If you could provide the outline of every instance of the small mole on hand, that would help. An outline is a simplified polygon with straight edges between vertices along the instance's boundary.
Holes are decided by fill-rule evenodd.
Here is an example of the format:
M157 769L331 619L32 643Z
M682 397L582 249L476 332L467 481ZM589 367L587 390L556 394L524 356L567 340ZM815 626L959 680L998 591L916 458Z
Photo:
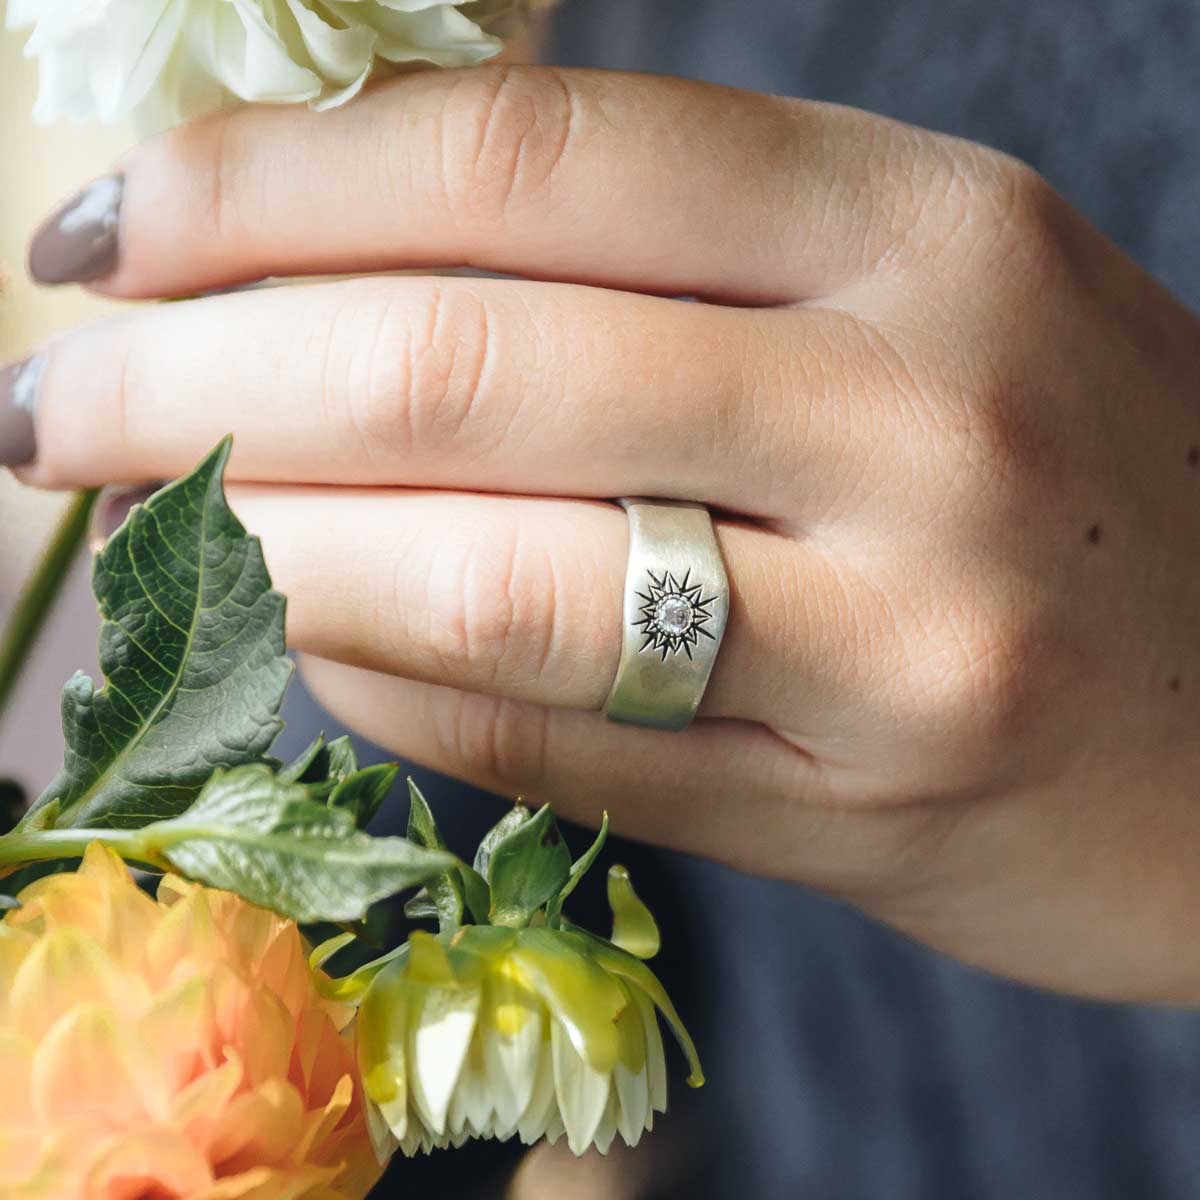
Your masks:
M1173 676L1168 683L1168 689L1172 692L1179 692L1181 689L1181 679L1177 676Z
M1187 457L1187 462L1190 467L1195 468L1200 467L1200 446L1192 446L1189 450Z
M1093 546L1101 544L1103 534L1102 527L1098 524L1093 524L1087 531L1086 537L1088 542Z

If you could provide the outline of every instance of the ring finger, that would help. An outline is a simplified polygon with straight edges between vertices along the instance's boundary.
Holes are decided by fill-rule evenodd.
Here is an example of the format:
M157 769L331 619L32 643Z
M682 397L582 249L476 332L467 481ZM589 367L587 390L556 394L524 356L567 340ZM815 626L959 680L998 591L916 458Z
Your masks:
M232 488L231 498L242 519L261 536L272 577L289 598L289 638L296 649L370 670L558 708L600 709L614 677L621 647L621 608L627 550L626 518L619 508L594 502L387 490ZM871 591L819 554L761 529L720 521L716 528L731 580L731 618L701 715L743 718L802 735L818 734L845 712L846 698L864 683L853 678L857 665L873 661L860 639L884 642L877 634L887 618Z

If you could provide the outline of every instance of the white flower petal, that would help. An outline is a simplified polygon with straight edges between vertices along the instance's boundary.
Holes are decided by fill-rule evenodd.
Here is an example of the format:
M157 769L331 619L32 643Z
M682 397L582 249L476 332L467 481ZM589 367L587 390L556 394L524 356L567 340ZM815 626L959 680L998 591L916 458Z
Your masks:
M613 1074L614 1091L619 1103L617 1122L623 1140L632 1148L638 1144L652 1117L648 1076L646 1069L634 1072L618 1062Z
M572 1152L581 1156L591 1143L604 1113L610 1090L610 1077L592 1069L576 1051L566 1031L559 1022L553 1022L551 1039L555 1086L559 1109Z
M553 1147L565 1133L565 1126L559 1109L555 1106L546 1124L544 1136L546 1141Z
M616 1135L618 1126L618 1114L620 1105L615 1088L610 1091L609 1098L602 1117L594 1136L594 1143L600 1154L606 1155Z
M465 1061L476 1022L481 993L475 988L430 988L427 993L413 1038L411 1089L414 1101L426 1125L439 1136L445 1133L447 1116L451 1100Z
M489 981L487 997L489 1017L481 1023L481 1040L486 1067L496 1107L496 1125L514 1130L531 1103L536 1081L542 1041L548 1037L541 1007L532 995L502 979Z
M324 79L345 87L362 78L370 68L378 35L375 30L360 24L349 23L336 25L330 23L301 0L287 0L287 5L293 19L304 50L311 60L311 65ZM294 56L296 50L289 44Z
M460 1074L450 1105L447 1128L454 1137L466 1130L473 1136L490 1136L494 1125L493 1119L495 1108L488 1074L484 1064L480 1040L477 1035L472 1041L465 1064Z
M518 1124L518 1131L524 1145L531 1145L544 1135L552 1114L557 1114L558 1107L555 1089L551 1048L549 1041L543 1041L538 1051L533 1087L529 1103Z
M631 993L642 1015L646 1044L646 1066L651 1112L665 1112L667 1105L667 1079L665 1055L657 1014L652 1001L638 988L630 988ZM652 1128L652 1124L648 1123L647 1128Z
M110 122L123 118L157 85L178 40L186 18L186 6L183 0L148 0L140 7L125 4L111 5L108 17L94 35L100 42L88 56L90 84L101 119Z

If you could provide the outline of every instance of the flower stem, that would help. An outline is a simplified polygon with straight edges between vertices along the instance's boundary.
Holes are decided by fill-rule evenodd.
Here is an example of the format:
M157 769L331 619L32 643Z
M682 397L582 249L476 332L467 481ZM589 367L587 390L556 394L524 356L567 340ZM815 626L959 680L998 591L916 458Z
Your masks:
M135 831L102 829L62 829L58 830L44 830L26 834L15 832L0 838L0 870L6 867L23 866L30 863L80 857L92 842L99 842L112 848L124 857L137 857L136 853L141 847Z
M39 634L70 571L87 534L90 518L98 493L93 490L77 492L71 499L35 569L22 591L0 637L0 717L4 712Z

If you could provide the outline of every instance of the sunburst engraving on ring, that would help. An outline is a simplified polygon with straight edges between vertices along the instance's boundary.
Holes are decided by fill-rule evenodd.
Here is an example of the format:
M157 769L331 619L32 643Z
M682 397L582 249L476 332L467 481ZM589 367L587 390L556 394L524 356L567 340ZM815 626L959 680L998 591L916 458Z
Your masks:
M639 609L642 618L633 624L642 630L645 639L639 651L660 651L663 661L671 654L685 653L690 660L693 646L698 645L701 636L715 641L715 636L703 627L714 617L707 609L718 599L714 596L703 597L703 585L690 583L691 569L678 581L670 571L659 575L647 570L650 581L646 592L638 591L636 596L644 602Z

